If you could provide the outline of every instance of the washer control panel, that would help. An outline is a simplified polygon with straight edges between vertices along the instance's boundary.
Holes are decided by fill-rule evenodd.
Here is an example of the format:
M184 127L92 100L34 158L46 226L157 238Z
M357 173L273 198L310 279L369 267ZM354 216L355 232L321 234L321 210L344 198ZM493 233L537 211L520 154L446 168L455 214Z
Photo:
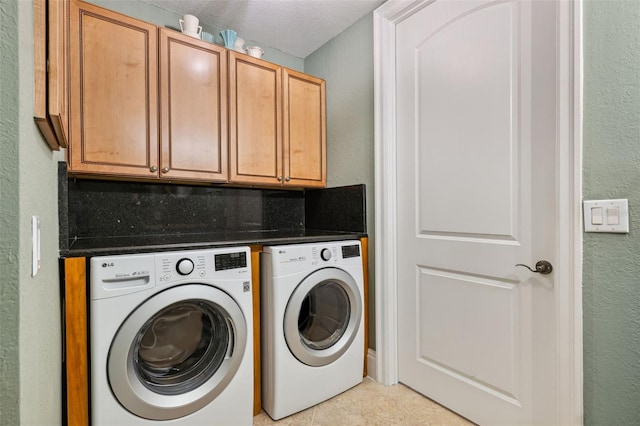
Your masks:
M231 248L229 249L214 249L197 251L165 252L156 254L156 273L159 282L166 283L172 281L197 278L236 279L245 275L250 277L249 248Z
M234 280L246 291L250 291L251 285L251 266L250 247L217 248L201 250L191 250L124 255L104 256L98 256L90 258L90 296L91 300L103 299L146 290L158 286L182 282L198 282L202 280L215 281Z

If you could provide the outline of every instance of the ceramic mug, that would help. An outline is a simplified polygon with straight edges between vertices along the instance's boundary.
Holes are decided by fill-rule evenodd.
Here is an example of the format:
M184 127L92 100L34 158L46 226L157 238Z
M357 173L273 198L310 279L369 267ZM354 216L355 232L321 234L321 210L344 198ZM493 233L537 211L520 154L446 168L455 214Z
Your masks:
M183 16L183 18L179 20L180 26L182 32L192 36L195 36L199 38L203 28L199 24L199 20L196 16L187 14Z
M239 52L246 53L245 49L244 48L245 40L242 38L238 37L235 42L234 45L234 50Z
M263 49L257 46L250 46L246 48L247 52L247 54L253 57L257 58L261 58L264 53Z

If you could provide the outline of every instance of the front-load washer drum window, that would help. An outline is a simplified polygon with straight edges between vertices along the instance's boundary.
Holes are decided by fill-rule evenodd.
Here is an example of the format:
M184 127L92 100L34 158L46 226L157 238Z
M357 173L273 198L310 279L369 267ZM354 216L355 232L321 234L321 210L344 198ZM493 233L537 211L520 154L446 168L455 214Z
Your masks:
M238 370L247 345L247 323L240 307L229 294L213 286L197 284L186 284L170 288L151 297L138 306L122 323L111 344L108 360L108 380L114 395L122 406L137 416L153 420L170 420L186 416L204 407L216 398L228 385Z
M363 313L362 298L361 293L353 277L340 268L327 267L313 272L302 280L291 294L284 315L284 333L286 342L292 354L302 363L312 366L322 366L330 364L341 357L350 347L358 331Z
M160 394L176 395L200 386L208 380L218 369L225 357L233 331L220 311L213 306L201 301L175 303L157 313L142 327L133 349L134 365L140 381L149 389Z
M350 305L348 295L341 284L333 280L328 280L315 285L307 294L302 303L298 320L298 327L300 335L304 344L313 349L318 350L326 349L334 345L343 335L348 325L350 317Z

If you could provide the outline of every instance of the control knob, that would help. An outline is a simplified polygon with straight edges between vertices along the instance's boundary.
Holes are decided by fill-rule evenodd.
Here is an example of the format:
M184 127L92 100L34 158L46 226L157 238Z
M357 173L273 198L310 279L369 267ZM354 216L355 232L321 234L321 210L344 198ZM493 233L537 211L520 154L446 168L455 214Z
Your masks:
M177 272L181 275L189 275L194 269L194 262L187 258L182 258L184 259L181 259L177 262L176 267Z
M332 255L331 251L329 249L325 248L321 250L321 257L324 261L328 261L331 259Z

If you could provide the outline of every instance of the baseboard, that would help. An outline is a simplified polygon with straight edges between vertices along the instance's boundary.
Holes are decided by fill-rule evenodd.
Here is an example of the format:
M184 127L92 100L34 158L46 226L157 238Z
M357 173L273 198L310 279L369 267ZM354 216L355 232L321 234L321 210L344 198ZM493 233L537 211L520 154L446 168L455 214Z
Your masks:
M369 377L375 381L377 381L377 371L376 358L376 354L375 350L369 348L368 350L367 359L367 373L368 377Z

